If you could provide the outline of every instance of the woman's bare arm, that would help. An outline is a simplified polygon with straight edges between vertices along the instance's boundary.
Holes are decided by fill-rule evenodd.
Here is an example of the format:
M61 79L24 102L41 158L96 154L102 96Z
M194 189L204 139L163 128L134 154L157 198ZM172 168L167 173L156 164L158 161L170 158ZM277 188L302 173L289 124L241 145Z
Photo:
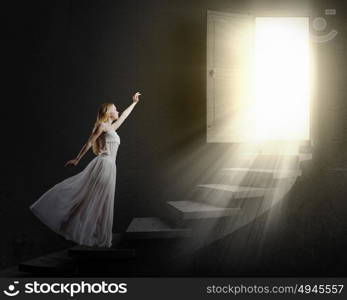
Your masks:
M76 158L69 161L64 165L66 166L72 164L77 165L81 159L87 152L92 146L95 142L96 140L105 129L103 125L101 124L99 124L97 128L93 131L87 142L85 143L80 151L76 157Z
M79 162L81 159L85 154L92 146L95 142L96 140L105 129L103 125L101 124L98 125L98 126L92 133L88 140L82 148L76 158Z
M142 95L138 92L136 93L135 93L132 99L133 99L133 103L126 108L121 115L117 120L117 121L112 124L113 129L116 130L117 130L124 121L129 115L139 100L139 96Z

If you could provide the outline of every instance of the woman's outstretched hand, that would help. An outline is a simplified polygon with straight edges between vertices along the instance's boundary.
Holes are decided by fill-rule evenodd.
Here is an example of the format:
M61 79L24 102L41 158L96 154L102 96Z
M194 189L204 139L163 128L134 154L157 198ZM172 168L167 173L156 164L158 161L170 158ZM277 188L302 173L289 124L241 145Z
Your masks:
M70 160L64 165L65 167L69 165L77 166L75 165L77 165L79 161L77 159L74 159Z
M141 93L137 92L133 95L132 100L133 98L133 102L135 102L135 103L139 101L139 95L140 97Z

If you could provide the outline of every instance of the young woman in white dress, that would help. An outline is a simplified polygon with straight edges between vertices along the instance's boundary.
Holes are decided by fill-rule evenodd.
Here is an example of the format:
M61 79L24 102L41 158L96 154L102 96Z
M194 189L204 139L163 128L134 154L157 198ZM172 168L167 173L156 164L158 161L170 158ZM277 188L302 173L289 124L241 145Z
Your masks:
M81 172L58 183L46 192L35 202L30 207L31 211L48 227L68 240L72 240L80 245L103 247L112 247L112 235L114 200L116 183L116 159L118 148L120 144L120 138L116 131L128 116L138 102L141 94L138 92L132 96L133 103L119 116L116 106L112 103L104 103L100 106L92 133L88 140L74 159L68 161L64 166L76 166L87 151L91 148L96 156Z

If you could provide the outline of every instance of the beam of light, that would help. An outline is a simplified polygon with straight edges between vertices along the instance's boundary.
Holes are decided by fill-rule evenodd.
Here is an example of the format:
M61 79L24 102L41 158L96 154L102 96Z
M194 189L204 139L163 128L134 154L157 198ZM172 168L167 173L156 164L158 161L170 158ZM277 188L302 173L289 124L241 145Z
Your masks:
M254 78L255 85L254 102L241 103L239 109L233 115L234 124L232 129L239 132L239 140L246 143L235 144L222 153L218 145L206 145L193 149L185 158L175 157L176 164L169 175L193 184L186 189L183 200L201 201L211 205L233 207L235 202L243 208L241 216L211 219L205 224L193 224L195 235L190 241L184 241L185 247L192 251L210 244L252 224L251 229L258 232L256 219L266 214L265 224L255 244L244 236L244 240L238 240L239 244L223 244L225 256L220 256L220 263L223 264L225 259L234 256L239 264L242 260L243 254L256 246L260 255L267 235L272 235L276 222L281 221L280 209L275 211L274 207L281 207L283 198L292 188L301 172L299 163L296 159L300 154L300 141L309 139L309 99L310 95L308 18L256 18L255 50L256 60ZM237 201L230 195L236 187L269 187L262 199L243 199ZM229 126L220 126L215 135L228 136ZM230 117L229 110L223 107L226 113L222 115L224 121ZM202 160L207 167L202 171L198 162ZM191 161L196 161L197 165L191 165ZM261 175L254 175L257 171ZM250 84L253 78L249 78ZM234 137L238 136L235 132Z

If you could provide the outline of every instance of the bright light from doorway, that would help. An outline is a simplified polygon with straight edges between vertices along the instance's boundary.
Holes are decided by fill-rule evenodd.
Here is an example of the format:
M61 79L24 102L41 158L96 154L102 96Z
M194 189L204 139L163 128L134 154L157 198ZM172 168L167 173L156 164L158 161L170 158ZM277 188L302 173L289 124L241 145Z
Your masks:
M254 114L256 119L255 126L255 140L309 140L309 134L310 83L309 78L309 21L307 17L256 17L255 54L255 99Z

